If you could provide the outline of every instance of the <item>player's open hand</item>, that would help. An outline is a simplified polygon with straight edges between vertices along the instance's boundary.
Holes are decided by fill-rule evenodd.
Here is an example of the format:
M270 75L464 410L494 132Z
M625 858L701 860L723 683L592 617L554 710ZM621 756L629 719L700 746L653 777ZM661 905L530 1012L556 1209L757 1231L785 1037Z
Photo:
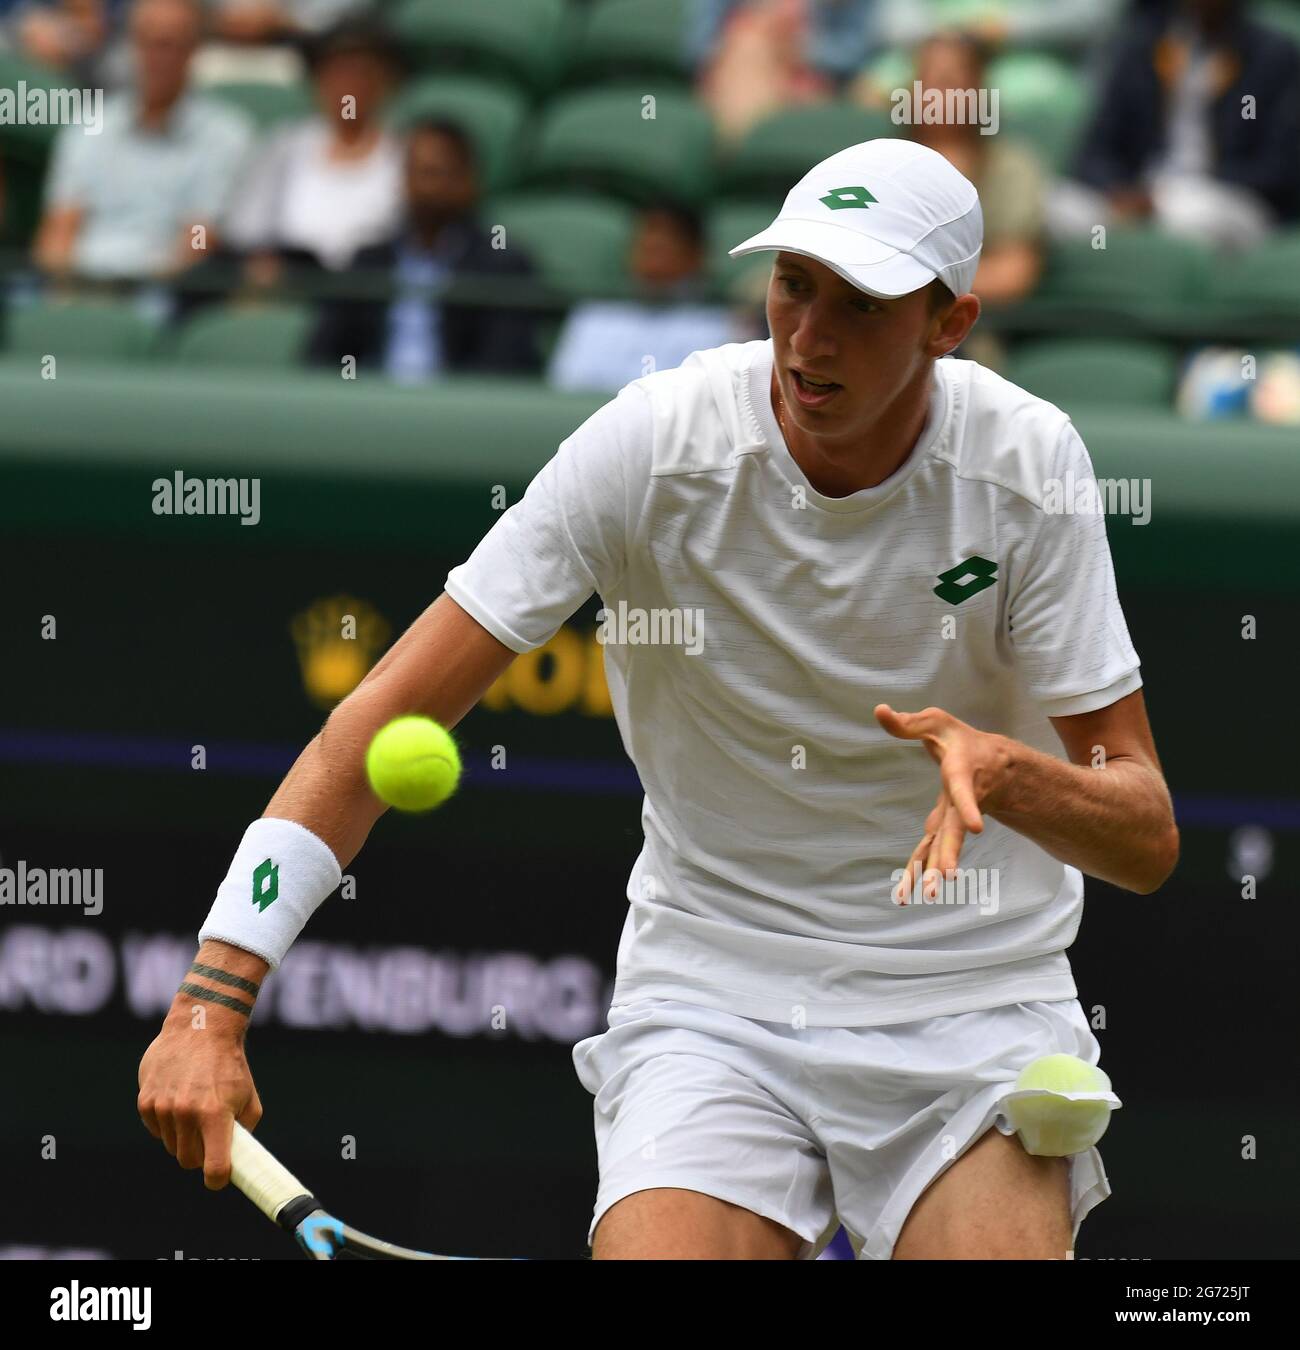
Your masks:
M924 834L905 865L905 876L895 892L895 899L904 904L920 870L924 898L936 899L941 880L953 878L966 834L983 832L983 806L993 797L1004 762L1000 737L981 732L940 709L932 707L915 713L901 713L882 703L873 710L881 726L896 738L920 740L940 768L941 786L937 800L924 825Z

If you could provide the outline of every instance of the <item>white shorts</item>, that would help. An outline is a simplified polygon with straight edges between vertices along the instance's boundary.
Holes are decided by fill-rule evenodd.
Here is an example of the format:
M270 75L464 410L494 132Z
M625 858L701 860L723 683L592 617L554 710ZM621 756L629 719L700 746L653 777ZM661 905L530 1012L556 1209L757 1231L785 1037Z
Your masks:
M581 1083L592 1093L600 1180L588 1243L607 1208L643 1188L672 1187L704 1192L772 1219L804 1238L800 1259L816 1258L842 1223L859 1259L888 1259L912 1206L935 1178L993 1125L1009 1136L1015 1131L999 1108L1022 1067L1042 1055L1067 1052L1097 1065L1101 1051L1077 1000L1017 1004L882 1027L801 1029L670 1000L644 999L610 1008L607 1031L575 1044L572 1057ZM1083 1217L1111 1191L1096 1147L1070 1158L1072 1229L1075 1240Z

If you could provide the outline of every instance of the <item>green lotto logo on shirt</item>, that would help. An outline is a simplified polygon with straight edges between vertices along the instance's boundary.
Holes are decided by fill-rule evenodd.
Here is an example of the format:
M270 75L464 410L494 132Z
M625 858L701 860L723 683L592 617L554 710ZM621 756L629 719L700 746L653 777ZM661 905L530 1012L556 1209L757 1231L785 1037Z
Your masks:
M268 857L252 873L252 903L258 907L261 913L278 898L278 866Z
M995 584L997 567L996 563L976 555L939 574L940 585L934 587L934 593L949 603L955 605Z
M851 208L866 209L877 200L866 187L858 185L835 188L818 200L832 210Z

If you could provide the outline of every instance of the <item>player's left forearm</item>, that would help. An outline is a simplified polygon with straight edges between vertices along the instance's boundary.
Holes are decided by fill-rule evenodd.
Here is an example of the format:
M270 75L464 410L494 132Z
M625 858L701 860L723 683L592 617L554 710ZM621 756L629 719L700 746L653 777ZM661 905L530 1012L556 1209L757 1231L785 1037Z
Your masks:
M998 736L1001 768L993 787L981 804L983 812L1032 840L1057 859L1089 875L1141 894L1150 894L1168 878L1178 860L1179 840L1168 790L1160 773L1136 758L1111 757L1098 769L1072 764L1008 738Z

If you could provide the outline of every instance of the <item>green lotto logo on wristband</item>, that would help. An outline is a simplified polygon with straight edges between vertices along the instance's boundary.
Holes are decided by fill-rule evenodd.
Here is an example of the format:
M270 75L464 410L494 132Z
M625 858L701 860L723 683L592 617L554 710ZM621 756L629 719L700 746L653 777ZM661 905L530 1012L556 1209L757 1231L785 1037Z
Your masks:
M938 575L941 584L933 588L935 594L951 604L955 605L995 584L997 564L979 556L974 556Z
M278 898L278 866L268 857L254 870L252 878L253 886L252 902L259 908L259 912L263 912Z

